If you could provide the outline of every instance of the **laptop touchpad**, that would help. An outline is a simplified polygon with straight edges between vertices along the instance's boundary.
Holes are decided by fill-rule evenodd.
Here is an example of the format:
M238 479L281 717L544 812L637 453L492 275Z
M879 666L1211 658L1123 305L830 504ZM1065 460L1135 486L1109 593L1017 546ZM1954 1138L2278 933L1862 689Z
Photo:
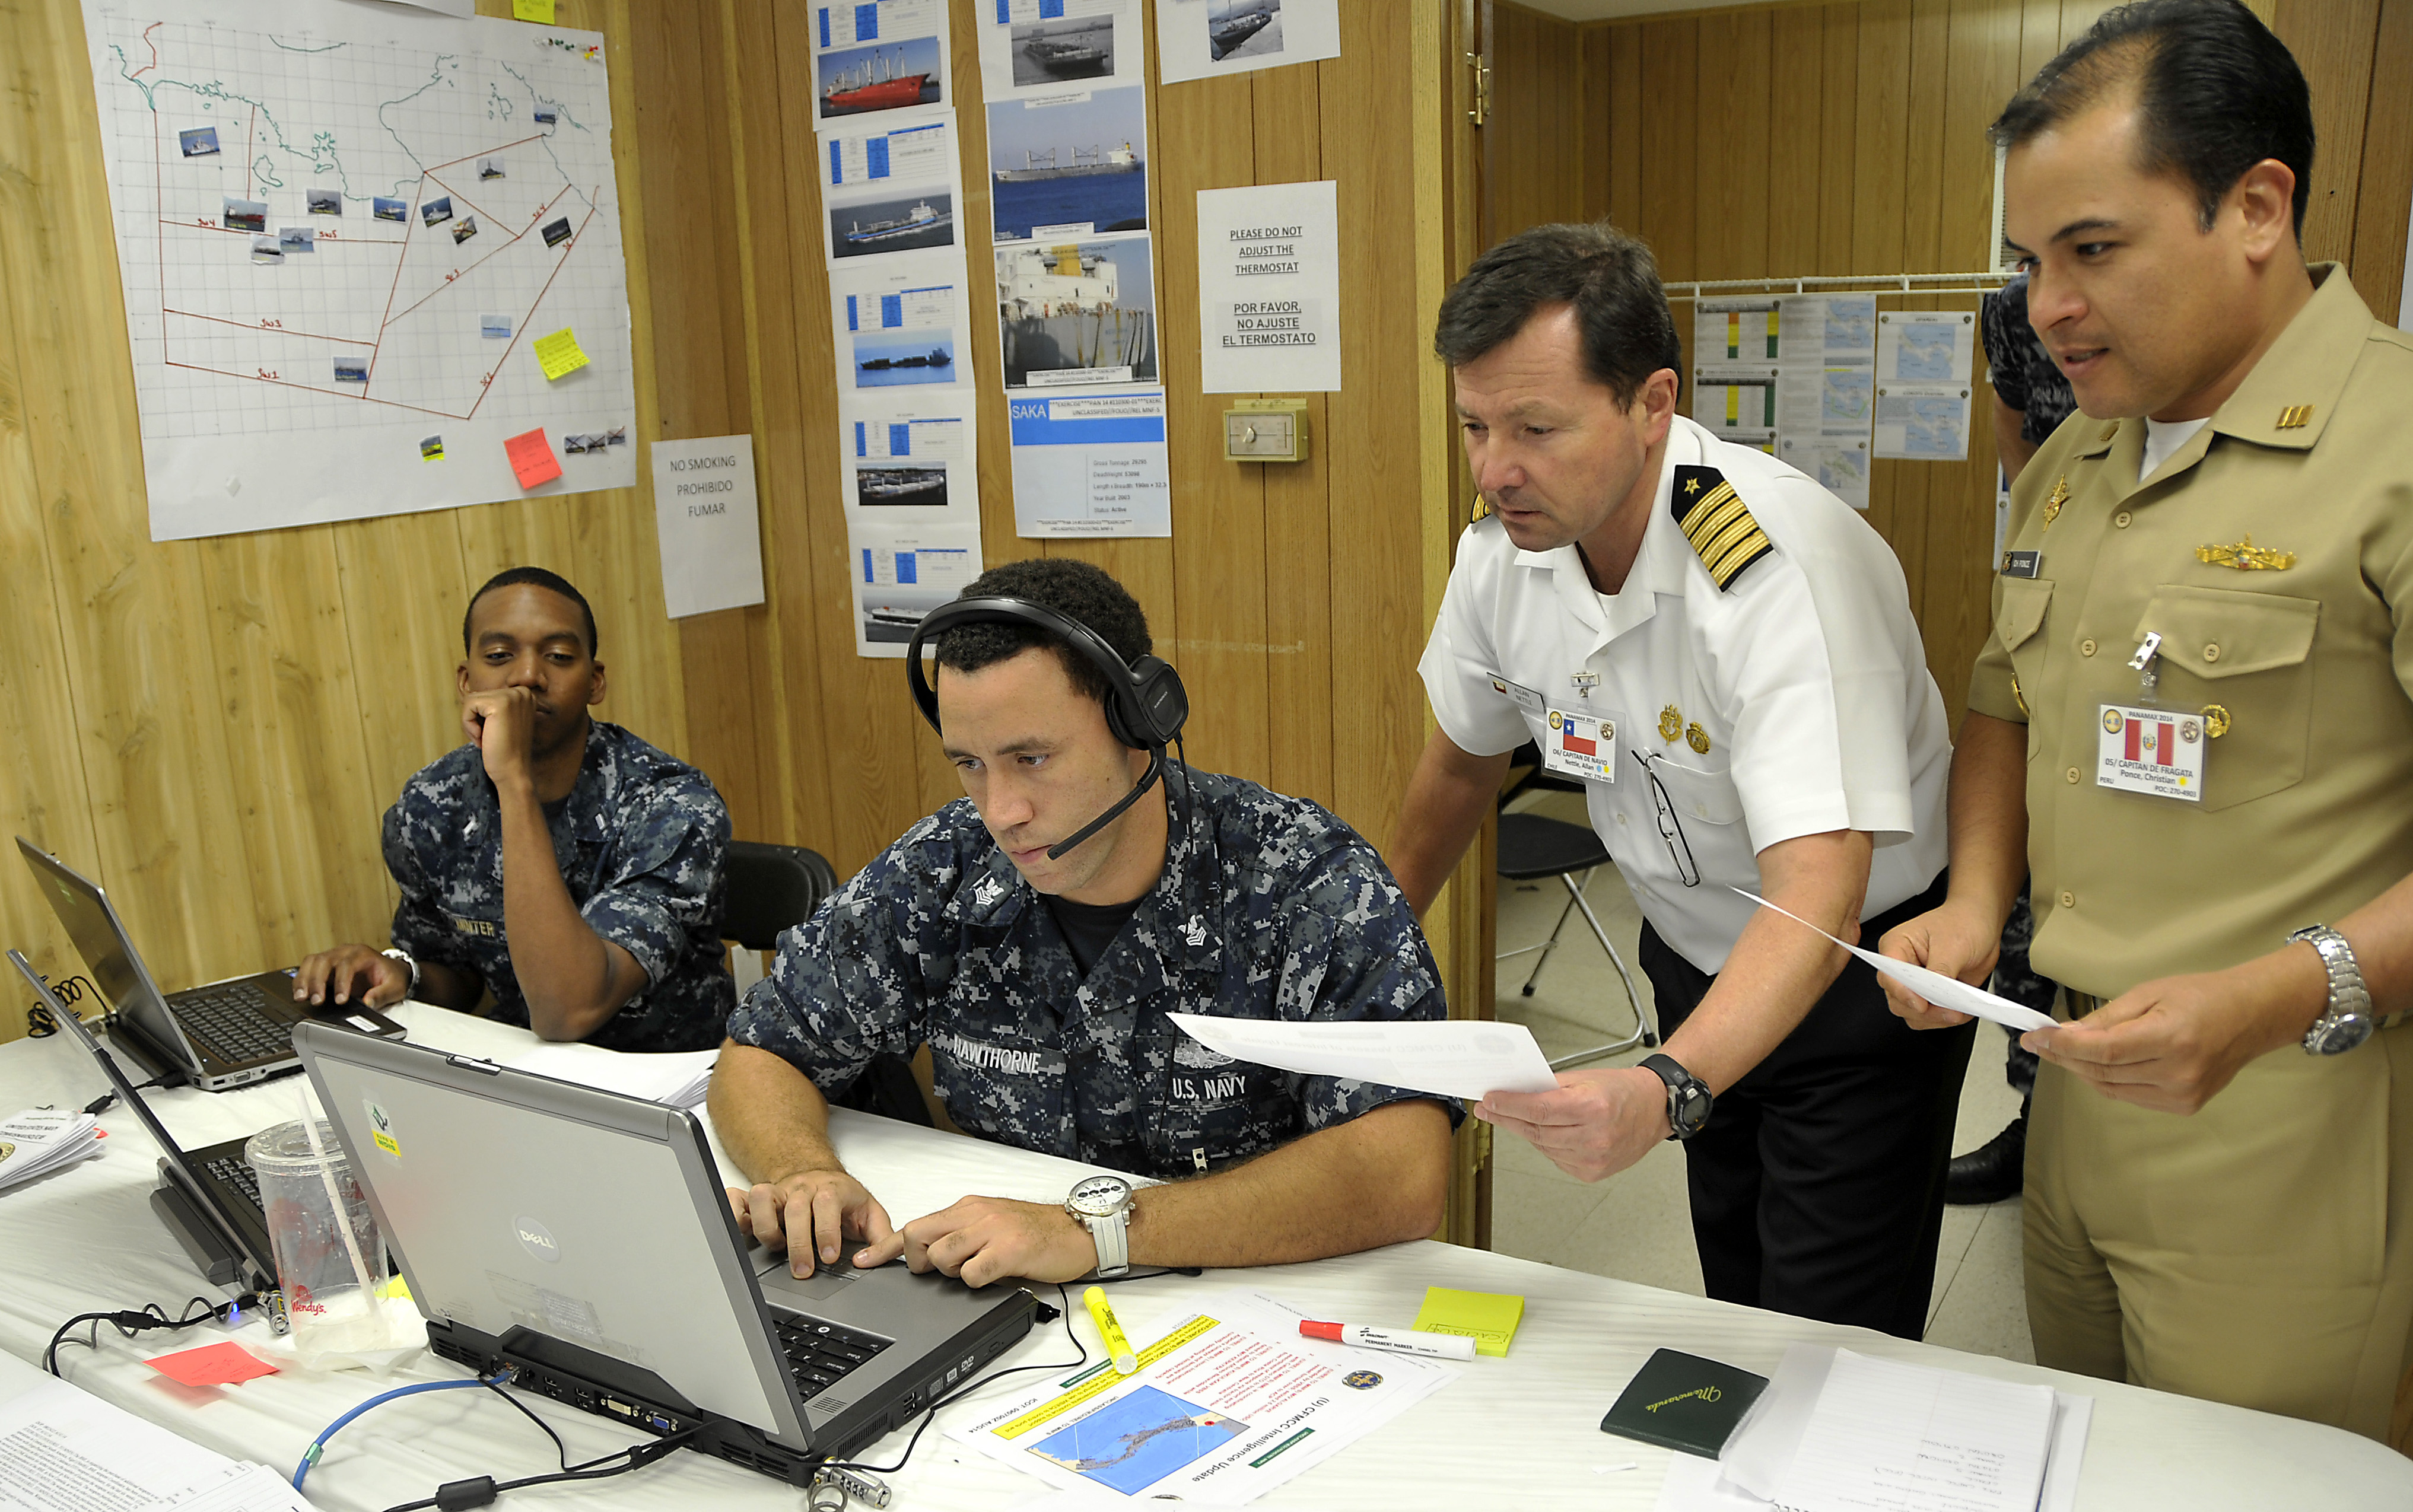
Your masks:
M837 1297L870 1272L853 1268L819 1267L812 1275L799 1279L790 1274L784 1255L770 1255L756 1272L767 1301L824 1300Z

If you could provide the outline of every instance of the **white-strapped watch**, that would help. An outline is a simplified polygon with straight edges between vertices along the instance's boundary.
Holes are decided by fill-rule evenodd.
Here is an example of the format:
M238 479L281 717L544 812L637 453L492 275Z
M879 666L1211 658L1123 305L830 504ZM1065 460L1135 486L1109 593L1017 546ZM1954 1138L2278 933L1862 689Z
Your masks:
M1096 1274L1102 1278L1114 1278L1129 1272L1128 1226L1132 1197L1132 1184L1117 1176L1099 1175L1084 1179L1073 1187L1065 1202L1066 1211L1092 1234L1098 1256Z
M2319 923L2289 933L2287 941L2308 943L2318 952L2327 974L2329 993L2326 1010L2305 1034L2301 1044L2307 1053L2325 1056L2346 1053L2362 1045L2376 1029L2370 996L2348 942L2337 931Z
M405 965L409 978L406 997L416 1001L421 980L421 970L412 955L398 947L385 949L379 953Z

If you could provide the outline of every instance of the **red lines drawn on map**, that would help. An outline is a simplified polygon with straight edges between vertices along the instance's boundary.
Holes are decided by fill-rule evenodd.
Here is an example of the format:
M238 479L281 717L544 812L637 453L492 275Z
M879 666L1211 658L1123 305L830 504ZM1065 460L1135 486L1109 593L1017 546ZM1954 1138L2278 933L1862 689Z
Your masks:
M542 132L508 141L422 169L412 193L403 201L408 209L402 238L345 236L339 228L316 228L315 242L342 257L355 247L395 246L393 278L374 339L290 328L282 317L238 319L176 307L168 301L166 234L170 228L241 236L270 234L220 225L215 217L170 218L165 212L165 134L154 110L155 216L157 222L162 356L164 366L452 419L473 419L505 363L517 349L555 281L593 219L604 185L591 186L585 213L551 251L558 253L533 298L513 318L511 336L494 363L476 379L476 393L465 410L435 408L376 395L377 365L393 329L423 311L459 315L478 270L520 247L575 190L566 183L517 227L509 227L436 175L459 165L474 163L542 139ZM170 317L228 327L267 337L286 337L366 350L364 381L341 387L288 378L281 366L254 366L250 372L177 359L172 349ZM499 239L474 258L446 269L441 281L398 310L394 306L416 246L422 271L445 250L436 236L445 224L424 225L424 205L431 191L456 203L455 216L466 212ZM245 138L256 134L258 110L255 106ZM155 45L147 69L158 66Z

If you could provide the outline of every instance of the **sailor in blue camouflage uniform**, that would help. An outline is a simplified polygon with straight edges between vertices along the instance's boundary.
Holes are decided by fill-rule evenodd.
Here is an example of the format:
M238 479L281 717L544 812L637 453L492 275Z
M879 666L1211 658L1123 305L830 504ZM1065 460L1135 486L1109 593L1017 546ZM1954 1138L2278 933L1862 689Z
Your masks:
M1439 976L1421 930L1374 848L1325 809L1236 778L1162 762L1162 787L1085 839L1077 829L1131 790L1153 754L1117 741L1099 696L1078 684L1075 654L1034 631L981 624L938 635L942 735L970 796L918 822L781 943L775 967L733 1014L711 1107L731 1154L761 1185L732 1196L742 1223L766 1240L785 1229L798 1270L836 1256L841 1229L869 1240L859 1264L904 1255L977 1284L1003 1274L1066 1280L1088 1270L1103 1251L1059 1207L977 1197L895 1230L879 1204L844 1174L825 1138L824 1099L843 1094L875 1058L930 1049L935 1090L953 1123L975 1136L1177 1183L1140 1191L1128 1226L1132 1263L1235 1265L1310 1258L1429 1234L1437 1224L1456 1110L1404 1089L1233 1062L1185 1035L1168 1011L1313 1022L1443 1019ZM964 597L1037 602L1094 630L1121 668L1153 662L1138 606L1096 567L1057 559L1013 564L983 576Z
M466 1009L492 991L489 1016L555 1039L578 1039L617 1050L686 1051L717 1046L734 996L719 937L730 825L725 806L706 775L585 711L603 695L603 668L594 659L591 612L574 588L542 569L518 568L481 589L465 624L464 727L471 740L413 774L383 821L383 857L401 891L388 952L350 945L314 956L297 972L296 995L383 1004L404 997Z

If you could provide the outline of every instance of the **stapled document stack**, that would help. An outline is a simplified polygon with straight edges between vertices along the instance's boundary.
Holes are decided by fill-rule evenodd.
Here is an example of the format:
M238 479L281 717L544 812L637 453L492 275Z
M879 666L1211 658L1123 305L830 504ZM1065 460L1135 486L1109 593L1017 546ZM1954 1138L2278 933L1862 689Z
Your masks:
M503 1063L517 1070L688 1109L703 1102L718 1050L666 1053L623 1053L578 1043L545 1044Z
M94 1115L73 1110L61 1111L41 1109L25 1111L0 1123L0 1190L45 1174L99 1152L102 1137Z

